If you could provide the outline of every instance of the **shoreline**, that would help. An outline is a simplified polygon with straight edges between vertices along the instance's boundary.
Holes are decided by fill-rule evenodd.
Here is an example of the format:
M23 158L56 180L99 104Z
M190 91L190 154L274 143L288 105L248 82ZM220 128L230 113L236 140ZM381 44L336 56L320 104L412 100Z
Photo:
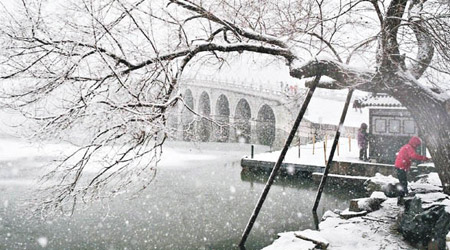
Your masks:
M358 216L355 212L349 212L348 209L341 211L326 211L322 217L319 224L319 230L313 230L309 229L300 231L283 232L278 234L279 238L263 249L266 250L298 250L317 249L318 246L328 249L422 249L427 246L415 246L405 240L403 235L398 230L398 221L405 211L405 205L397 205L397 197L387 198L383 192L377 191L372 193L372 197L386 197L378 209L372 212L362 213ZM424 208L429 208L433 206L445 206L446 214L450 213L450 197L444 194L436 181L437 174L428 174L421 179L410 183L415 198L420 199ZM381 186L386 186L396 179L379 175L373 178L373 182L382 182ZM354 213L354 217L346 219L341 215ZM447 250L450 247L449 234L446 242Z

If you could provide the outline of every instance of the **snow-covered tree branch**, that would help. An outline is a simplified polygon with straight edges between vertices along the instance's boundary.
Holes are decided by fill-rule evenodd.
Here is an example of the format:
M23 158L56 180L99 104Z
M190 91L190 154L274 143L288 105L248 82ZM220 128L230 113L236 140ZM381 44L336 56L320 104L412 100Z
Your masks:
M185 103L178 91L182 72L199 62L212 61L221 63L228 57L252 54L266 54L286 63L292 77L307 78L320 74L332 79L320 85L326 88L351 88L372 92L385 92L395 97L411 111L429 148L444 184L450 184L450 141L449 90L449 24L450 7L448 2L438 0L420 1L406 0L378 1L227 1L165 0L113 1L71 0L52 7L46 1L24 0L11 9L3 9L3 19L0 28L0 78L3 84L2 99L4 105L18 110L38 124L37 136L62 137L83 131L83 138L79 140L80 148L62 162L47 177L60 180L46 202L47 206L57 208L65 204L89 197L100 197L99 188L110 185L115 192L129 183L139 179L147 183L152 180L161 146L172 132L166 127L168 112L179 103ZM101 158L105 160L94 176L85 175L86 169ZM445 191L450 194L450 186L445 186Z

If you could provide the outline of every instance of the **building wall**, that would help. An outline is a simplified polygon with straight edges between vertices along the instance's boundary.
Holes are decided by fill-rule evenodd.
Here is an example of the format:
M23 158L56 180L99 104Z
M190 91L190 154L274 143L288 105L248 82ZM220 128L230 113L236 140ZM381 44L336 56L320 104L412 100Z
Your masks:
M412 136L418 136L418 128L411 115L406 109L402 108L395 109L393 108L386 109L380 108L371 108L369 114L369 131L370 135L369 148L369 158L377 160L377 162L388 163L394 163L396 155L401 146L407 143Z

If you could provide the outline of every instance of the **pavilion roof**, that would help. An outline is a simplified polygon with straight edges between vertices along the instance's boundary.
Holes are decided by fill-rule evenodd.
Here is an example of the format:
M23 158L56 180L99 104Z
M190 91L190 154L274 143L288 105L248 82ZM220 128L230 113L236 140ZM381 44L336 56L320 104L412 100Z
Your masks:
M365 97L365 98L361 99L361 107L378 108L384 108L382 107L391 108L403 108L402 104L397 100L393 97L386 94L376 93L378 94L372 94Z

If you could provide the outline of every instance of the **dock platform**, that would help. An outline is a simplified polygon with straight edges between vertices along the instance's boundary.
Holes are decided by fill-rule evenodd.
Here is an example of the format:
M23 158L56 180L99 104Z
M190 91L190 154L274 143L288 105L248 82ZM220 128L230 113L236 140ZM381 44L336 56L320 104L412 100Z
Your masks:
M330 174L343 175L358 176L362 176L371 177L378 173L385 175L391 175L395 173L394 165L390 164L375 163L359 161L333 161L333 163L330 170ZM324 164L322 165L306 164L299 162L295 163L289 162L283 162L281 166L281 170L293 174L300 172L319 173L323 173L325 168ZM276 162L264 160L252 159L248 157L243 157L241 160L241 166L244 168L259 170L264 170L271 171L275 163Z
M396 173L394 165L381 163L365 162L356 160L354 161L349 161L342 160L338 161L333 161L329 174L329 183L340 183L345 182L354 185L361 185L368 179L374 176L378 173L387 176L391 175L396 177ZM304 164L300 162L295 163L291 162L283 162L280 171L282 174L295 175L301 174L302 176L306 176L313 179L315 181L319 183L325 169L325 165ZM241 160L241 165L244 170L270 172L274 166L275 162L266 160L256 159L252 159L248 157L243 157ZM426 174L434 171L434 168L418 165L420 166L413 166L409 174L412 179L419 174Z
M281 166L281 171L292 175L300 173L323 173L325 166L318 166L301 164L285 162ZM246 169L262 171L267 171L267 172L271 171L274 166L275 162L269 161L251 159L246 157L241 159L241 166Z

